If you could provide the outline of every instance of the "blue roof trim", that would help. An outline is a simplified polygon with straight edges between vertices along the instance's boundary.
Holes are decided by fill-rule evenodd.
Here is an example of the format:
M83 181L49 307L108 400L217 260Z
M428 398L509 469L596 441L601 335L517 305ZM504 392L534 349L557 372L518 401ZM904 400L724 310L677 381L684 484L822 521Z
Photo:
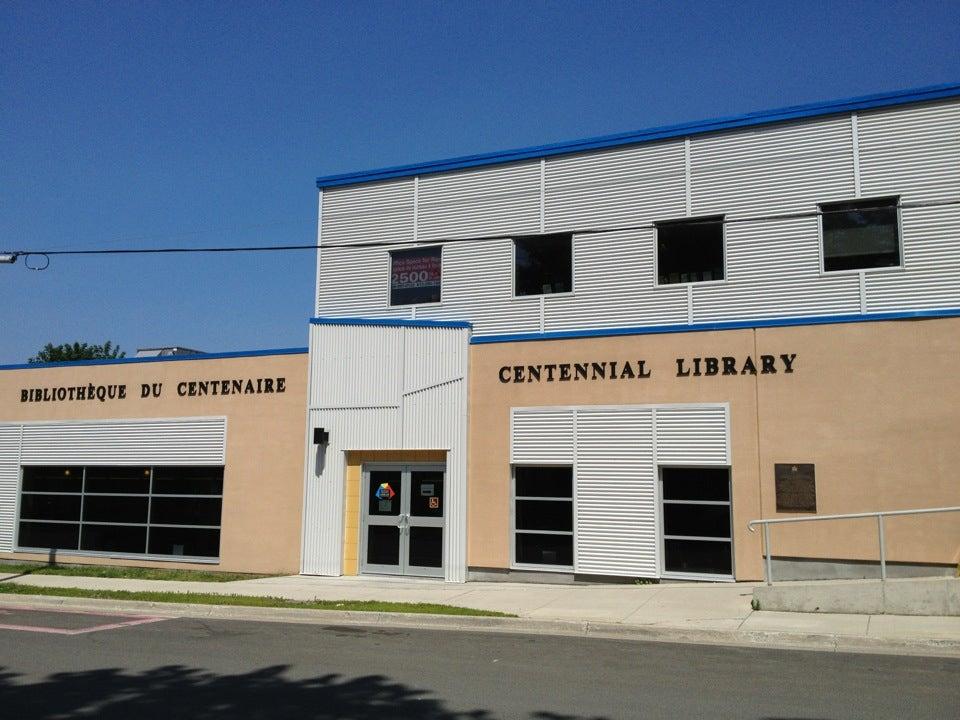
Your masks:
M637 144L676 137L696 135L728 129L769 124L790 120L828 115L960 96L960 83L949 83L911 89L787 107L687 123L657 127L636 131L563 142L384 168L317 177L317 188L344 186L397 178L437 173L464 168L507 163L516 161L626 145Z
M302 354L308 353L308 347L296 347L294 348L283 348L226 352L152 357L104 359L96 359L66 362L11 364L7 365L0 365L0 370L41 369L63 367L71 367L160 362L209 360L250 357Z
M472 329L472 323L465 321L445 321L421 319L375 318L343 317L315 317L310 319L310 323L316 325L365 326L398 327L431 328L449 328Z
M775 327L805 326L895 320L945 318L960 317L960 308L952 309L910 311L822 316L763 319L706 323L577 330L481 336L474 336L471 340L471 344L484 344L598 337L662 334Z

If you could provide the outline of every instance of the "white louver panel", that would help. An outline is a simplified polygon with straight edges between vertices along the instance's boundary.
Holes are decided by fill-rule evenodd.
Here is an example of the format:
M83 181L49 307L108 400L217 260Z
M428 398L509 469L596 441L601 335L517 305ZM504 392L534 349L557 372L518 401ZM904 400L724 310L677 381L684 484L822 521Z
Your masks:
M417 237L419 241L505 234L529 234L539 232L540 204L540 165L539 160L528 162L466 170L422 177L419 181L417 225Z
M656 474L653 449L652 414L651 409L615 410L582 410L577 411L576 514L576 532L575 572L652 578L658 574L658 536L656 502Z
M404 343L404 328L387 326L311 325L311 407L337 408L379 406L398 406L400 399L403 373Z
M657 408L655 412L657 459L658 464L729 465L728 416L726 406L680 407Z
M16 517L16 506L19 476L19 456L21 427L17 425L0 425L0 552L11 552L13 548L14 532Z
M659 143L612 149L546 159L545 172L545 217L547 231L560 230L588 229L645 224L657 220L682 217L685 209L685 165L683 140L672 140Z
M24 424L21 463L34 465L63 463L117 465L223 465L225 455L226 419L222 417L184 419L126 420Z
M324 189L323 193L321 234L323 243L337 244L376 241L412 241L413 235L414 182L411 178L355 186Z
M570 410L536 410L529 412L514 409L511 420L512 428L511 461L515 463L572 463L574 458L574 413Z

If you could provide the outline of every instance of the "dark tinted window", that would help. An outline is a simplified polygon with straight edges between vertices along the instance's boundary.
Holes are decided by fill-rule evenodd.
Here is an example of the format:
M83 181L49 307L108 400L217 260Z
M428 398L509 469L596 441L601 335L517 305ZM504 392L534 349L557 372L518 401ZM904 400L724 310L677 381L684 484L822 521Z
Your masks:
M515 466L516 497L572 497L572 467L555 467L543 466L537 467Z
M143 526L99 525L85 523L82 528L80 549L89 551L135 553L144 553L146 548L147 527Z
M21 499L20 510L20 517L26 519L49 520L71 520L76 521L80 519L81 495L66 495L28 494L24 493Z
M22 491L27 492L81 492L83 477L83 467L62 466L48 467L36 467L24 466L22 470Z
M48 549L68 549L73 550L78 547L79 531L79 524L30 522L21 522L19 526L18 545L22 547Z
M150 531L149 542L149 554L163 555L207 557L217 557L219 553L220 530L206 529L182 528L152 527Z
M667 539L664 543L665 556L664 561L665 569L670 572L701 573L724 575L732 575L732 563L731 546L728 541L675 540Z
M523 296L570 292L572 288L572 234L554 234L516 238L514 242L515 250L515 295Z
M441 301L442 247L433 247L394 251L390 253L391 272L390 289L390 305L433 303Z
M546 501L526 500L517 500L515 521L517 530L573 531L573 523L572 502L551 500Z
M897 197L850 202L821 204L820 208L822 213L823 255L824 271L830 271L900 266L900 256L897 205Z
M84 497L83 518L84 522L93 521L116 523L129 523L134 524L147 522L147 515L148 497L108 496L93 496Z
M656 223L658 284L668 284L720 280L724 279L723 217L713 217L680 221Z
M729 538L731 534L730 517L730 506L724 505L673 504L664 504L663 510L664 518L664 535L672 535Z
M573 535L556 535L517 533L515 553L517 563L544 565L573 566Z
M729 501L729 470L725 468L662 468L661 473L663 481L663 500L686 500Z
M150 467L86 467L85 493L112 493L145 494L149 493L150 479Z
M150 512L150 523L157 524L195 525L219 526L221 518L221 506L222 500L218 498L170 498L156 497L152 500Z
M153 471L153 494L221 495L223 491L223 467L204 467L155 467Z

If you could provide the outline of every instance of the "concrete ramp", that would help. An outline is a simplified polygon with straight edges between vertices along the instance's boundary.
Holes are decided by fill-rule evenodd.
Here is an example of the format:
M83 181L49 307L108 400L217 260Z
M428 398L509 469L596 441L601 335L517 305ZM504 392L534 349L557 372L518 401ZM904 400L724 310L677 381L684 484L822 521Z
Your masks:
M756 587L753 593L755 609L766 611L780 611L814 613L881 614L927 616L960 616L960 578L945 578L935 577L886 580L854 580L807 582L792 582Z

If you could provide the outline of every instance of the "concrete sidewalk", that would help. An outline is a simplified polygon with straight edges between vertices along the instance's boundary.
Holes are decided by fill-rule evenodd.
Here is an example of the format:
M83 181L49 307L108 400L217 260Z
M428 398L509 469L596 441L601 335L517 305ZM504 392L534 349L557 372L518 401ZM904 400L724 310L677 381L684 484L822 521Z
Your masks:
M475 582L459 585L428 579L351 577L325 578L302 576L277 577L222 583L138 580L46 575L13 576L0 574L0 580L33 586L139 591L189 592L283 597L294 600L372 600L439 603L512 613L521 619L498 624L498 628L530 631L588 627L601 634L642 635L648 639L718 642L857 650L960 655L960 617L921 617L752 611L751 602L755 583L677 583L650 585L597 584L593 585L564 585ZM0 595L0 604L24 603L26 597ZM474 618L457 618L457 626L469 626ZM429 624L437 615L418 619L420 625ZM381 614L379 622L389 624L392 619Z

